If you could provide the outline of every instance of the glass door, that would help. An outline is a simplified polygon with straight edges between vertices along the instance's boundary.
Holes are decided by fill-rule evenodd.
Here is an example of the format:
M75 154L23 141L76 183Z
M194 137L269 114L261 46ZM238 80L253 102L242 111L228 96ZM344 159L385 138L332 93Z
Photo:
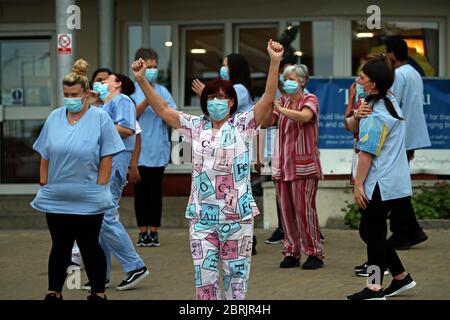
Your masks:
M51 36L46 37L12 39L10 38L0 38L0 87L1 91L0 104L0 191L15 187L20 194L20 184L36 184L39 180L39 155L32 150L32 146L38 135L48 115L53 108L55 80L53 66L53 59L51 51Z

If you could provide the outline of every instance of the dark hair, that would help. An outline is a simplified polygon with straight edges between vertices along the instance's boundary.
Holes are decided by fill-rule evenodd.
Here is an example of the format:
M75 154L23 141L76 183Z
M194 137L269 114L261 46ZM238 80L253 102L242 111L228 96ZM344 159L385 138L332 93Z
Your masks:
M156 51L152 48L140 48L136 51L135 56L135 60L137 60L140 58L141 58L145 61L150 60L154 60L158 61L158 55Z
M135 91L135 86L132 80L128 77L122 74L114 73L112 74L115 76L117 81L121 82L121 93L126 95L130 97Z
M376 83L376 87L379 92L378 94L373 94L366 97L365 101L368 103L373 102L374 104L383 98L387 109L390 114L396 119L403 120L398 114L389 98L387 96L388 91L392 87L394 80L394 76L395 74L389 59L385 55L381 55L367 60L362 67L362 72L372 81Z
M90 85L89 83L91 90L93 87L94 80L99 73L104 72L109 74L107 75L111 75L113 72L108 68L97 68L93 73L91 78Z
M401 37L397 36L392 36L394 37L388 37L385 42L386 46L386 52L388 53L393 52L394 55L397 60L402 61L406 61L408 57L408 48L407 44Z
M236 84L241 84L245 86L249 92L253 100L254 96L252 92L251 79L250 69L247 60L241 54L233 53L226 56L228 63L229 74L230 80L234 86Z
M228 98L233 100L233 105L230 111L230 115L232 115L236 112L237 108L237 96L236 92L233 87L232 81L224 80L218 78L208 82L202 92L200 98L200 102L202 111L205 115L209 115L209 112L207 110L207 105L208 95L216 94L222 89L225 94L226 94Z

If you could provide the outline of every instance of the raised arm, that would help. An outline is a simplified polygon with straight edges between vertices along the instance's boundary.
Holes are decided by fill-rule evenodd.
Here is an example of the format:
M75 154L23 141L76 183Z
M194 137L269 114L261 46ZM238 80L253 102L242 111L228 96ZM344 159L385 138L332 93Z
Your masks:
M146 98L148 105L150 105L156 114L162 119L170 126L176 129L180 128L179 113L171 108L156 92L148 82L145 78L145 71L146 67L145 63L143 59L140 59L132 63L132 70L137 82L141 88Z
M279 67L283 54L284 50L281 44L270 39L267 46L267 50L269 54L270 58L270 65L264 93L260 100L255 104L254 109L254 114L256 126L259 127L263 122L273 111L272 106L275 99L278 82L278 75Z

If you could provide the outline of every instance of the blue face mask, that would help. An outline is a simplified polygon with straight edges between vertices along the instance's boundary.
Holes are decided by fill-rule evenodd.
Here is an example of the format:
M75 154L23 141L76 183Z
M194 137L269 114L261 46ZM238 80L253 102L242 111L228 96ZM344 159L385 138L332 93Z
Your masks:
M156 68L147 68L145 72L145 76L147 80L151 83L153 83L157 80L158 76L158 69Z
M292 95L296 94L299 89L299 84L297 81L291 80L285 80L283 84L283 90L290 95Z
M220 76L222 79L223 80L229 80L229 77L228 68L224 66L223 65L220 69Z
M229 111L228 104L228 100L226 99L219 99L215 98L207 101L207 109L210 116L214 121L220 121L222 120L228 115Z
M279 82L282 86L283 85L285 80L284 81L284 76L281 74L279 77Z
M64 98L64 105L66 108L68 112L75 113L79 113L83 108L83 102L81 97L78 97L74 98Z
M356 83L356 88L355 86L356 92L356 98L359 99L364 99L369 95L368 93L364 91L364 86L360 85L361 84Z
M105 100L108 95L109 95L109 91L108 84L104 84L100 82L95 82L93 85L93 90L98 92L99 94L100 99Z

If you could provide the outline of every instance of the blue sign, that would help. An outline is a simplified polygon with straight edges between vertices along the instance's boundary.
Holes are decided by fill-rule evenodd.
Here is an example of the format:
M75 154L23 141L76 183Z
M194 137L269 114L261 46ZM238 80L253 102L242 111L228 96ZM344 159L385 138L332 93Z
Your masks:
M319 149L351 149L353 141L353 134L345 130L344 125L344 115L348 98L348 90L355 78L325 79L317 79L311 78L308 83L307 89L318 97L320 103L319 120ZM450 79L428 79L424 78L424 112L432 145L431 149L450 149Z

